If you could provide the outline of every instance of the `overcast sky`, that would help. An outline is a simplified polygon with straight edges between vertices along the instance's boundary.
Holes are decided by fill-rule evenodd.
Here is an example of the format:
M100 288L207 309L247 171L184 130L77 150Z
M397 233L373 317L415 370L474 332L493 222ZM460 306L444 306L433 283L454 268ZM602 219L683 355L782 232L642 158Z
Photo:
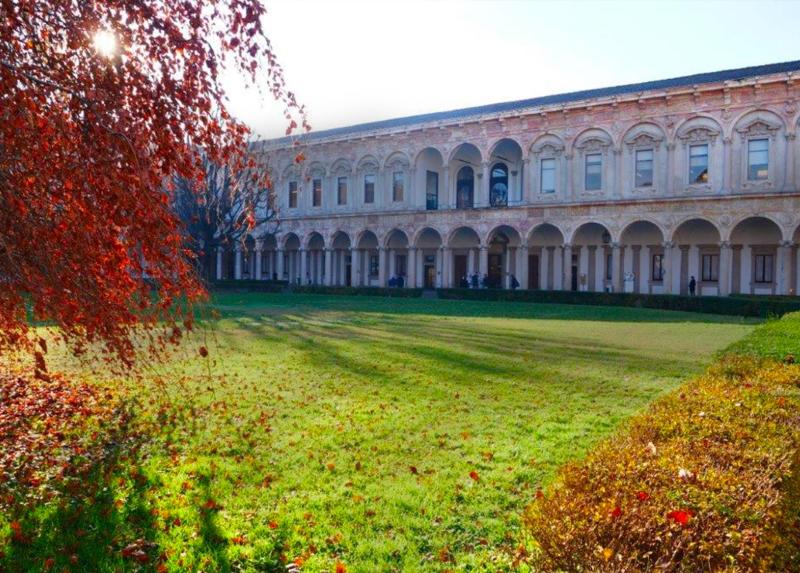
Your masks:
M370 0L358 1L266 0L268 12L267 29L292 90L307 107L312 127L317 130L371 121L578 90L673 77L688 74L800 59L800 1L711 1L675 2L652 0L627 1L441 0ZM234 75L226 77L232 112L263 137L282 136L286 126L278 106L245 89Z

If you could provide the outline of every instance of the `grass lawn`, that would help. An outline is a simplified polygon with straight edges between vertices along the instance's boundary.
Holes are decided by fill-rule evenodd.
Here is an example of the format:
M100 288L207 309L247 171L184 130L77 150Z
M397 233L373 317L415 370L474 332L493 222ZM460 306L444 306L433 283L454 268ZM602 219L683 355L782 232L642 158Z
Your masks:
M194 407L182 421L163 420L164 432L142 471L153 486L147 494L161 521L152 538L169 553L168 570L286 571L281 559L302 561L302 571L334 571L338 560L349 571L492 571L509 569L521 544L520 512L564 461L578 457L632 414L701 369L720 350L749 332L755 322L735 318L628 308L281 294L224 294L215 299L221 315L189 340L182 355L148 375L163 380L171 400ZM196 354L202 343L210 349L207 361Z

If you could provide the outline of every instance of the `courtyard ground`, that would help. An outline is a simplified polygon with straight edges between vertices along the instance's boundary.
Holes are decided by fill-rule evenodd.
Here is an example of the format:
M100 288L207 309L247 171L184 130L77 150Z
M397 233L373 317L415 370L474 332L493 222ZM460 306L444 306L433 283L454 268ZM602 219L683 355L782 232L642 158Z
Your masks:
M165 552L161 562L165 570L279 571L294 560L306 571L375 571L502 570L511 568L526 546L520 519L522 511L565 461L580 456L632 414L703 368L716 352L750 332L754 322L735 318L628 308L282 294L224 294L215 299L219 317L207 320L170 364L153 366L146 377L163 382L163 387L144 385L156 405L165 398L185 415L176 417L160 412L161 433L141 471L150 486L145 493L155 524L149 537ZM209 358L199 358L200 346L208 348Z

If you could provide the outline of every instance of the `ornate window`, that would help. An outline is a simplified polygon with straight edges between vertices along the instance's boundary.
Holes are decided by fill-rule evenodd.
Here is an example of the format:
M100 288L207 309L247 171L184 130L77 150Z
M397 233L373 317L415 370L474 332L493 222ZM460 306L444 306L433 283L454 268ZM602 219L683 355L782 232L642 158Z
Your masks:
M401 171L394 171L392 175L392 198L393 202L400 202L404 201L404 192L405 182L404 173Z
M755 255L754 260L754 282L762 284L767 283L772 283L773 281L774 260L773 255L759 254L761 255Z
M298 204L298 183L295 181L290 181L289 184L289 193L288 197L289 203L289 208L297 208Z
M312 206L316 207L320 207L322 203L322 178L315 178L312 182Z
M556 187L556 160L553 158L548 158L540 160L540 193L546 194L555 193Z
M709 161L709 148L708 144L698 144L689 146L689 184L707 184L709 177L708 173Z
M701 280L705 282L716 282L719 278L719 255L715 254L703 254L701 264Z
M474 169L469 166L465 166L458 170L456 185L456 205L458 209L469 209L473 207L474 189Z
M438 210L438 185L439 175L437 172L428 170L426 173L426 210Z
M375 200L375 184L376 176L373 174L364 174L364 204L373 204Z
M337 180L337 205L347 205L347 177L343 176L339 176Z
M663 259L663 254L654 254L652 256L651 277L652 281L663 281L664 276Z
M490 206L507 206L508 202L508 185L509 179L507 166L502 163L497 163L491 168L490 187Z
M637 188L642 187L653 187L653 168L654 154L653 149L642 149L635 152L635 185Z
M769 171L769 139L750 139L748 142L748 180L753 181L760 181L768 179Z
M602 190L602 166L603 168L602 154L598 153L594 153L585 155L585 183L584 188L588 191Z

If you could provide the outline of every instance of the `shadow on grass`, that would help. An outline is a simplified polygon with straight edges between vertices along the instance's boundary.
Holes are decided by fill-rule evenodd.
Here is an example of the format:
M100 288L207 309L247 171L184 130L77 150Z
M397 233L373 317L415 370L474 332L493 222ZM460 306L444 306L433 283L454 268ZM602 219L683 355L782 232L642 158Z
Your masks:
M332 311L350 311L405 315L422 315L464 317L510 318L525 318L617 322L740 323L756 324L759 319L678 311L616 306L572 305L564 304L494 301L480 301L357 296L338 296L262 293L238 293L234 294L217 294L214 301L217 309L221 311L223 316L230 318L260 312L283 314L287 312Z
M99 571L154 570L160 555L155 542L158 526L148 498L159 485L146 477L140 467L138 450L143 438L130 433L127 423L123 422L96 450L86 456L76 455L66 470L66 476L49 488L56 496L24 507L16 507L8 520L18 522L20 534L2 549L0 560L0 571Z

